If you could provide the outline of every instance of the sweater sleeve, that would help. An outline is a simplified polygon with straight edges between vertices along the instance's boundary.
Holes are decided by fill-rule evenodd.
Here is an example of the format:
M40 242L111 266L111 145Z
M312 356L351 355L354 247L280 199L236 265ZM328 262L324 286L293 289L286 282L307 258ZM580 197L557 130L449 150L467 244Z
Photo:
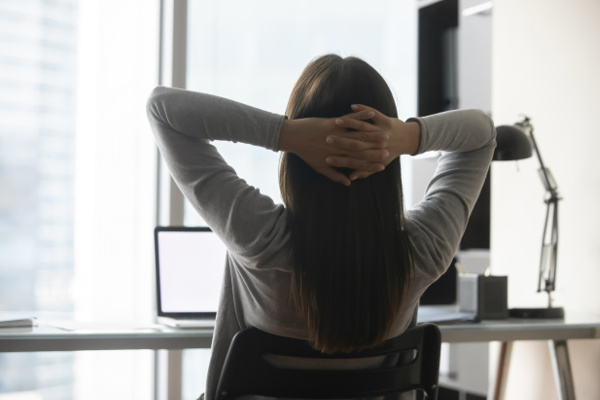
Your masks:
M233 168L229 166L210 142L214 140L241 142L276 151L281 127L284 117L257 109L234 101L206 94L180 89L157 87L151 94L147 103L147 114L159 149L176 183L190 203L223 241L229 250L250 257L264 249L270 240L278 235L284 224L279 223L284 213L284 206L274 204L273 200L239 178Z
M460 110L414 119L421 125L421 140L419 153L430 151L442 151L434 176L430 182L423 200L405 214L409 233L413 242L415 264L422 274L434 278L442 274L450 264L466 228L470 216L486 177L496 143L496 132L492 120L480 110Z

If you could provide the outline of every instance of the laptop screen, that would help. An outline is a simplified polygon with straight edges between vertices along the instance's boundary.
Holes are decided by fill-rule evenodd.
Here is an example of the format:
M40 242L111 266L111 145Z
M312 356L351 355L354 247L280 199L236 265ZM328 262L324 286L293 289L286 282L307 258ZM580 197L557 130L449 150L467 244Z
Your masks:
M222 282L226 253L226 248L214 232L207 228L173 227L156 227L155 232L156 270L158 310L159 316L182 316L206 313L216 313Z

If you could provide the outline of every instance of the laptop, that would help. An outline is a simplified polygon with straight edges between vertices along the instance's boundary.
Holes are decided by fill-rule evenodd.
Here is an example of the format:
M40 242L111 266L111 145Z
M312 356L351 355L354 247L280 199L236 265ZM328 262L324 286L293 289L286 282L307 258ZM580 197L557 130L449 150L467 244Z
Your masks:
M157 319L158 323L177 328L207 328L214 327L225 265L226 249L224 245L216 235L207 227L156 227L154 231L157 299Z

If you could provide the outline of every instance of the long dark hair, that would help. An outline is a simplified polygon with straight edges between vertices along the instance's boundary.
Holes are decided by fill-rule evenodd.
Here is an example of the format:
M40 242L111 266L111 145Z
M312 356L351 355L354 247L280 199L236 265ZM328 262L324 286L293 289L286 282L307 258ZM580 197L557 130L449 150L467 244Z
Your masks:
M294 269L291 295L299 311L306 321L310 341L315 348L328 353L354 351L373 347L384 341L399 310L412 274L412 258L404 222L400 163L399 159L394 160L383 171L355 181L348 187L331 181L315 171L295 154L283 153L280 165L280 187L283 200L288 210L291 232ZM316 59L307 66L292 91L286 113L289 119L312 117L336 117L350 113L352 104L361 104L373 107L389 117L398 117L393 96L384 79L367 63L355 57L342 58L336 55L326 55Z

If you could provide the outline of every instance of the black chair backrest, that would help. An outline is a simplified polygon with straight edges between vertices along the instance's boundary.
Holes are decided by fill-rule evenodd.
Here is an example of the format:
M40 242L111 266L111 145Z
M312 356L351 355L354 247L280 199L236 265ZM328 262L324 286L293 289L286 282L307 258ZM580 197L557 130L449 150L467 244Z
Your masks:
M368 398L416 390L424 392L428 399L437 399L437 392L441 338L439 328L431 323L410 328L400 336L389 340L376 349L349 354L345 353L324 354L311 348L306 341L278 336L266 333L255 328L250 328L237 333L234 337L227 355L217 388L217 399L231 399L244 395L252 395L281 398L325 399L356 398ZM361 359L365 361L376 356L387 360L363 369L335 369L328 360L342 360ZM312 365L304 368L301 362L291 362L284 366L272 361L281 357L290 357L294 360L309 359ZM328 366L315 369L314 365L320 361Z

